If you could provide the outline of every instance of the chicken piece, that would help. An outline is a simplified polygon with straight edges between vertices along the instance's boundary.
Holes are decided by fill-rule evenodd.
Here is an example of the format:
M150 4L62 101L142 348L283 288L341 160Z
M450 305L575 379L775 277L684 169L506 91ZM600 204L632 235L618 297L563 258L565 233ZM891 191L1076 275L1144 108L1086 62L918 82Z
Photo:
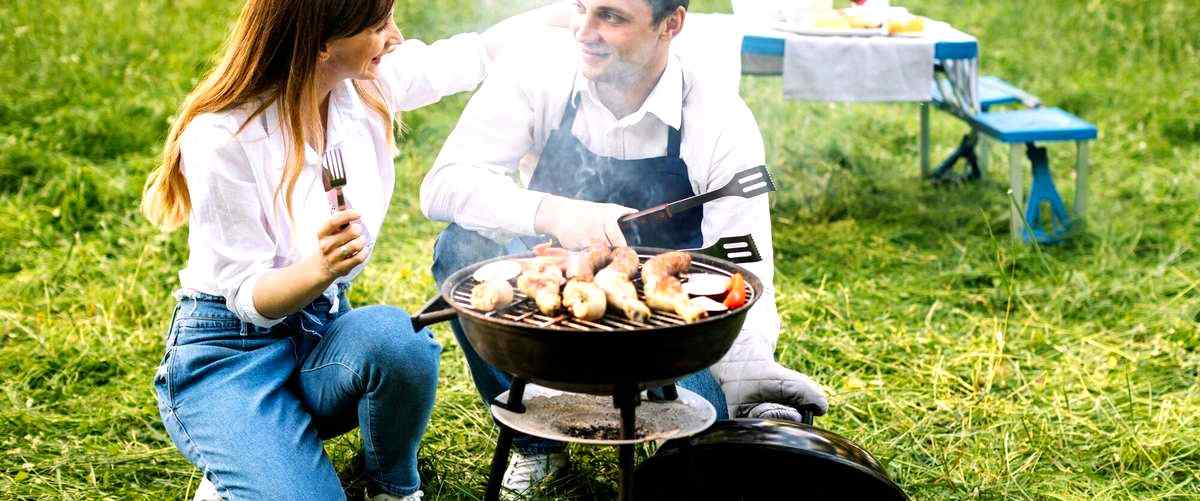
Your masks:
M688 270L691 262L690 254L680 251L670 251L651 258L642 266L642 277L647 304L653 309L664 311L673 311L687 323L692 323L706 316L708 311L690 301L677 275Z
M628 319L639 322L645 321L651 314L649 307L638 298L636 289L631 279L637 269L639 261L636 252L628 247L617 247L611 253L611 261L607 266L595 275L594 282L605 294L607 303L622 311Z
M594 283L573 279L567 282L562 294L563 305L568 309L573 316L582 320L594 321L603 317L607 307L607 303L604 291Z
M565 266L565 257L561 258L554 256L540 256L536 257L517 260L520 264L522 268L522 273L534 273L538 274L547 273L554 273L557 269L557 273L561 276L563 267Z
M629 276L610 268L606 268L595 275L594 282L605 294L607 303L620 310L628 319L638 322L644 322L651 314L649 307L638 298L637 291Z
M647 285L644 290L647 304L653 309L664 311L673 311L687 323L694 323L707 315L707 310L701 306L691 301L688 295L683 289L682 284L676 276L669 276L659 280L652 285Z
M646 288L650 288L654 284L663 279L675 276L687 271L690 267L691 261L691 255L682 251L669 251L650 258L643 266L642 273L642 279Z
M606 269L621 273L629 279L638 271L639 260L638 256L632 248L628 247L618 247L613 249L610 255L610 261Z
M560 293L560 288L565 280L562 276L560 268L553 264L542 263L542 265L529 267L518 277L517 284L519 290L534 300L539 310L546 315L555 315L561 307L562 301Z
M513 287L505 280L487 280L477 284L472 288L471 297L471 304L474 309L487 312L503 309L512 303L514 295Z
M585 282L589 282L593 280L595 272L606 265L610 261L611 248L603 245L596 245L571 253L567 257L564 270L567 279L578 279Z

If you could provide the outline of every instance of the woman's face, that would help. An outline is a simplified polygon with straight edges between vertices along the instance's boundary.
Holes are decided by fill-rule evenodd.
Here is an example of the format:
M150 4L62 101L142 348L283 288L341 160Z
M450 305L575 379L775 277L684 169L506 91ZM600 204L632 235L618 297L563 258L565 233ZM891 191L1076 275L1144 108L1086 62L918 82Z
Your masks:
M329 76L339 80L347 78L365 80L375 79L382 56L390 51L404 40L390 13L381 24L366 29L352 36L329 41L319 57L319 68Z

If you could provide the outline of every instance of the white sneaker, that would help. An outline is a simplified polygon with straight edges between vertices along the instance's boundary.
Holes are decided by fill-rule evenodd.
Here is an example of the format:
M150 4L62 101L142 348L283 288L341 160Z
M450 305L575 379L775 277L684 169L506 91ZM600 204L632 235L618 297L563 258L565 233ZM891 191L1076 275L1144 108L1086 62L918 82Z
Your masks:
M507 494L527 495L534 486L546 478L564 469L568 463L568 456L565 451L546 454L535 454L526 456L514 450L502 481L502 486Z
M214 485L206 477L202 477L202 479L194 494L193 501L223 501Z
M382 493L377 494L371 498L371 501L421 501L423 495L422 491L418 490L411 494L402 497L398 497L390 494Z

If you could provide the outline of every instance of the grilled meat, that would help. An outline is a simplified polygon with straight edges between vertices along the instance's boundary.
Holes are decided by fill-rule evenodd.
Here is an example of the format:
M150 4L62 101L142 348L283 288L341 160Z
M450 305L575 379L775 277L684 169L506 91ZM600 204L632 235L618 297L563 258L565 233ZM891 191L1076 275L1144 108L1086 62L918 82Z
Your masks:
M476 284L471 291L471 304L473 308L482 311L492 311L505 308L513 302L514 292L512 287L507 280L488 280Z
M563 305L569 310L574 317L584 320L593 321L603 317L607 307L607 303L604 291L594 283L572 278L564 287L562 296Z
M638 298L636 289L631 279L638 266L638 257L635 251L628 247L617 247L611 253L611 262L602 270L595 275L594 282L605 294L608 303L621 310L628 319L639 322L646 320L651 314L649 307Z
M531 260L527 262L525 271L518 277L517 284L519 290L534 299L539 311L546 315L555 315L562 306L562 299L559 291L565 280L562 275L559 267L551 262Z
M595 272L606 265L610 261L611 251L609 247L601 245L596 245L571 253L567 256L564 272L567 279L577 279L586 282L592 282Z
M654 309L664 311L673 311L688 323L693 323L707 315L707 310L690 301L677 275L689 269L692 257L684 251L674 251L660 254L651 258L642 267L642 277L647 304Z

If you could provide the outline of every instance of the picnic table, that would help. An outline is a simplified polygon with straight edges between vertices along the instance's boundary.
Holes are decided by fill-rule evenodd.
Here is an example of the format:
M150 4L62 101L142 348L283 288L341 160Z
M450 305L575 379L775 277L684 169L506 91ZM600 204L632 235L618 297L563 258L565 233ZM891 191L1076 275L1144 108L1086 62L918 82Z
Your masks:
M979 44L976 38L944 22L930 21L921 37L933 41L933 60L928 69L935 83L929 88L929 92L914 101L920 103L920 164L922 177L928 176L930 169L929 139L930 129L929 105L936 96L947 104L948 111L967 117L976 115L981 109L979 81ZM806 39L806 49L826 47L830 50L838 50L842 37L797 34L767 26L757 26L743 23L744 31L741 48L743 74L757 74L780 75L784 73L784 60L789 40ZM860 43L884 46L908 43L914 39L910 37L875 36L862 38ZM875 99L858 99L852 92L837 101L872 101ZM878 63L878 61L848 61L847 64L866 65ZM877 54L886 54L885 50Z
M920 134L920 170L922 179L945 180L972 180L981 178L988 167L990 140L1008 145L1012 238L1019 241L1058 242L1070 234L1075 221L1083 216L1087 208L1088 144L1099 136L1096 126L1060 108L1043 106L1039 98L996 77L980 77L978 39L944 22L929 20L920 36L832 36L788 28L772 21L727 14L698 14L690 16L676 52L713 84L737 93L741 75L782 75L786 98L847 102L919 102ZM1076 185L1074 206L1069 212L1051 177L1045 149L1036 143L1067 141L1076 144ZM968 128L957 148L935 169L930 169L930 107L936 107L960 119ZM1024 159L1029 159L1033 181L1026 197ZM969 169L961 174L954 170L961 160ZM995 111L1000 107L1013 105L1024 109Z

